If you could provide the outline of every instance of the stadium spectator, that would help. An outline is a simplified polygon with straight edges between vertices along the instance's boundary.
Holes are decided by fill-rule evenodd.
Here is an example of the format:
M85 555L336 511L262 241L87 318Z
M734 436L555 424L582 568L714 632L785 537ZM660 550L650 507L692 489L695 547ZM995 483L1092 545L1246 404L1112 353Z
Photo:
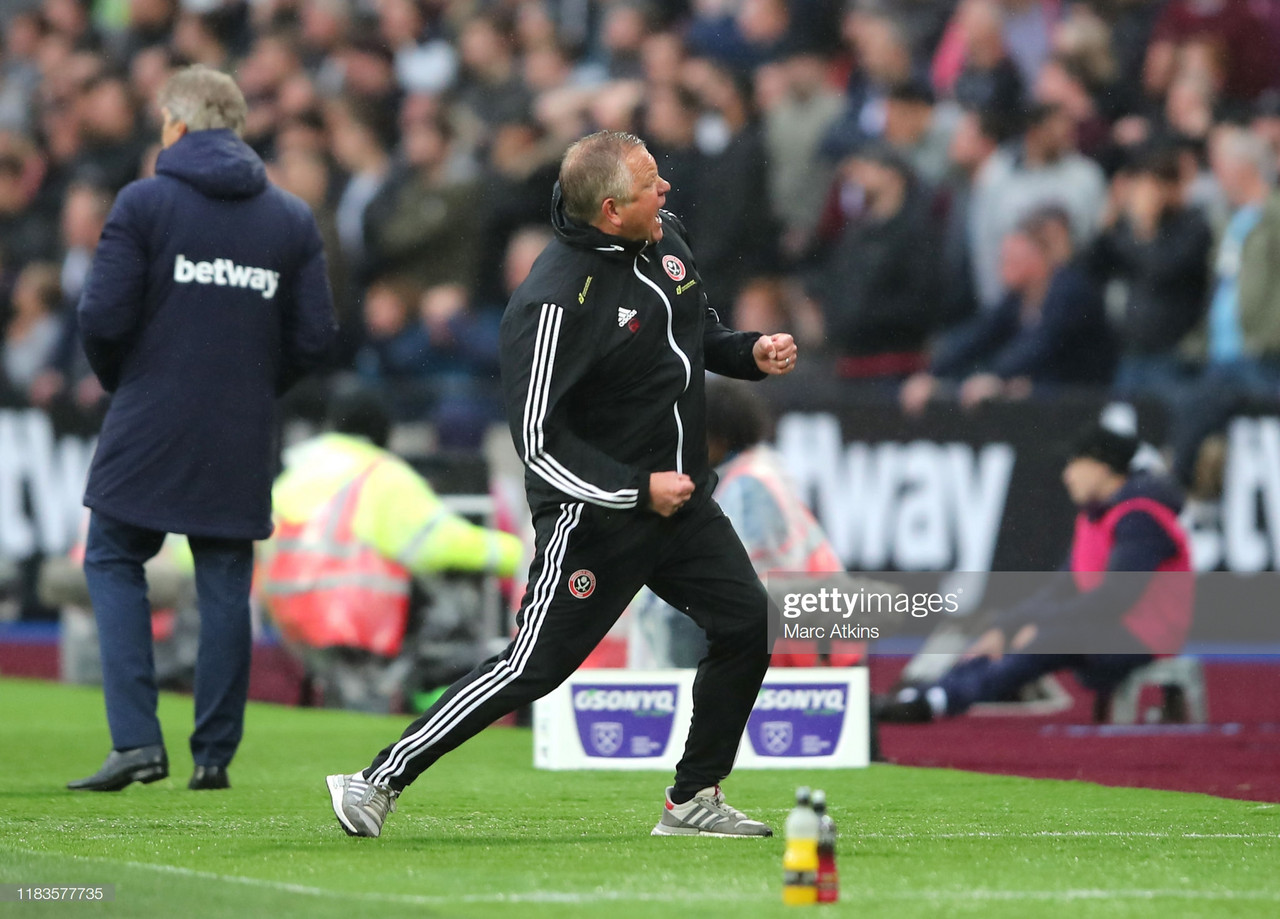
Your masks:
M386 450L392 422L383 400L369 390L355 388L335 394L328 409L328 432L296 444L286 452L284 469L271 490L276 531L261 553L258 589L270 614L323 691L325 705L387 712L406 688L410 669L417 665L417 637L430 611L413 582L457 571L513 575L523 551L519 539L507 533L483 529L448 511L428 483L400 458ZM472 657L430 677L448 681L479 661Z
M12 292L0 355L4 373L4 388L11 392L25 395L56 347L60 328L58 309L61 303L61 293L56 266L49 263L30 263L19 272Z
M478 208L477 168L466 149L454 141L454 130L444 113L420 116L404 126L402 142L404 161L395 168L365 209L366 270L373 276L400 274L424 288L453 282L469 287L475 282L476 249L481 217Z
M128 26L120 36L115 53L118 59L127 60L144 49L168 42L178 18L178 0L128 0Z
M46 22L33 10L13 11L5 25L3 54L0 58L0 131L28 132L32 127L32 111L40 80L40 73L37 63L38 48L47 28Z
M948 180L936 195L933 208L934 214L941 214L939 266L939 326L945 329L965 320L977 312L979 305L972 255L973 239L973 195L980 176L1005 138L1009 119L1001 113L982 113L970 111L962 113L948 149L950 165Z
M614 80L639 79L643 73L642 48L651 28L649 6L632 0L608 4L604 13L599 43L604 56L604 65L608 78Z
M1115 357L1100 295L1081 266L1071 258L1070 232L1065 213L1053 208L1033 214L1003 241L1002 276L1007 292L1000 306L975 317L940 343L927 372L915 375L902 388L899 401L909 414L920 413L938 390L940 379L959 381L958 397L962 408L972 408L990 399L1027 397L1034 388L1049 389L1062 384L1100 383L1109 380Z
M39 180L44 171L44 162L25 137L9 134L0 134L0 275L9 278L23 265L34 260L50 260L56 257L57 248L56 229L51 217L35 206Z
M90 84L79 97L77 108L83 141L83 146L74 167L76 172L93 176L97 182L114 192L138 177L143 153L149 141L140 134L136 109L128 82L121 77L105 76Z
M829 129L823 143L823 152L834 159L845 155L868 140L881 138L884 130L885 100L890 87L909 82L920 75L907 40L907 23L887 11L871 6L865 10L855 3L847 11L842 22L842 36L853 52L856 64L849 74L845 89L845 109L841 116Z
M1063 14L1063 5L1053 0L1000 0L1005 45L1019 69L1024 86L1033 86L1037 75L1051 54L1053 34L1057 23Z
M395 75L400 87L409 92L439 93L448 89L457 77L458 65L457 54L447 41L432 33L425 6L408 0L386 0L378 4L379 30L381 37L394 56Z
M934 188L945 178L949 168L948 149L958 119L954 106L936 106L933 92L926 82L920 80L893 86L886 97L884 141L903 155L912 167L915 174L930 188Z
M1138 88L1135 81L1131 83L1123 79L1124 68L1117 58L1124 43L1122 35L1130 10L1113 8L1105 11L1115 18L1115 26L1110 25L1094 6L1073 3L1055 26L1051 36L1052 55L1038 74L1033 74L1032 86L1039 86L1044 69L1054 62L1075 78L1099 108L1102 116L1109 120L1117 115L1131 110Z
M1184 337L1199 323L1205 311L1212 234L1203 216L1183 204L1182 176L1173 151L1153 151L1132 170L1114 179L1112 202L1101 233L1087 257L1101 286L1116 283L1123 298L1119 337L1121 358L1113 388L1117 395L1128 398L1140 396L1168 397L1185 381L1185 364L1177 350Z
M1064 57L1054 57L1043 65L1033 89L1033 96L1038 102L1056 106L1069 114L1075 125L1078 146L1081 152L1096 159L1106 157L1111 143L1111 122L1103 113L1099 104L1099 94L1109 92L1092 88L1082 66Z
M497 125L482 177L483 195L479 206L483 215L478 259L478 275L474 294L480 299L504 303L511 290L502 288L504 254L513 236L521 227L544 221L546 190L553 186L564 146L559 140L548 134L531 118Z
M895 384L927 365L926 340L938 322L936 275L936 238L930 222L929 199L903 157L883 144L871 144L845 160L841 168L864 197L864 213L844 230L829 252L823 269L815 278L810 290L823 309L827 346L838 355L837 373L845 379L861 381L875 387L885 383Z
M1230 128L1219 134L1212 151L1213 171L1234 211L1218 243L1211 300L1201 328L1188 344L1194 356L1204 361L1204 370L1186 394L1173 431L1175 472L1183 483L1191 483L1202 440L1226 421L1232 412L1255 400L1273 407L1280 397L1280 285L1274 276L1280 263L1280 193L1275 192L1275 160L1267 141L1242 129Z
M714 308L730 314L739 291L749 279L777 272L777 230L770 208L769 176L763 132L755 113L751 85L738 74L709 61L695 59L685 66L686 80L700 102L704 113L696 125L695 142L699 155L693 206L688 212L688 228L699 247L699 270L705 273L706 295Z
M297 196L310 208L320 233L325 253L329 281L340 329L349 327L358 320L350 293L347 262L340 242L335 211L329 203L329 193L334 181L329 164L321 152L305 149L286 149L282 150L274 163L268 167L268 177L283 189Z
M1223 89L1228 97L1241 102L1252 101L1263 90L1273 85L1276 77L1274 34L1269 24L1258 15L1253 4L1228 0L1172 0L1164 8L1155 24L1146 54L1143 75L1143 86L1150 97L1159 98L1170 89L1177 72L1179 58L1189 51L1211 56L1225 68Z
M425 329L416 321L415 308L422 289L407 278L387 275L374 280L365 291L363 307L365 342L355 358L356 369L370 382L402 382L425 375L428 344ZM402 405L395 408L398 417L418 414L413 411L406 412Z
M672 187L668 196L674 207L679 207L682 212L691 212L695 207L699 155L695 145L695 137L700 108L697 96L685 86L677 82L651 84L642 117L643 131L663 175Z
M907 686L875 706L880 720L891 722L928 722L938 717L960 715L976 703L1011 699L1021 687L1049 673L1070 668L1082 684L1105 699L1130 673L1153 660L1153 655L1179 652L1190 628L1193 602L1189 581L1159 578L1160 573L1191 572L1190 548L1177 516L1183 500L1173 483L1148 473L1130 471L1138 440L1096 425L1078 435L1063 473L1063 483L1079 511L1067 568L1029 599L998 614L996 624L971 645L965 658L934 684ZM1150 577L1119 574L1151 573Z
M62 244L64 254L59 274L63 299L57 343L28 390L28 397L33 405L48 407L57 399L67 398L73 411L93 421L99 420L107 395L89 363L80 340L76 306L88 278L101 233L114 197L104 189L78 182L70 187L62 214Z
M192 11L185 11L180 13L174 26L170 44L174 52L193 63L198 63L216 69L225 69L231 62L231 55L221 26L222 18L217 15ZM141 50L129 56L135 60ZM152 45L145 51L158 46Z
M964 62L953 88L954 99L964 107L992 111L1017 111L1021 106L1024 94L1023 78L1017 66L1006 51L1003 19L1000 6L993 0L965 0L958 12L960 29L964 39Z
M1001 148L978 177L971 204L974 224L972 250L980 303L987 310L999 303L1003 287L1000 282L1001 247L1007 234L1033 210L1051 204L1063 208L1070 217L1073 238L1078 247L1087 244L1096 234L1105 205L1106 183L1099 164L1075 151L1075 124L1070 114L1056 105L1034 105L1027 114L1025 132L1020 141Z
M821 57L812 53L801 53L786 58L774 68L782 85L777 99L764 108L762 120L769 172L769 187L772 211L781 228L781 249L792 263L812 250L827 190L834 178L834 166L819 153L822 138L843 109L843 98L826 84L825 64ZM685 206L680 196L685 188L680 167L672 162L670 152L658 162L674 188L672 198L678 208Z
M401 86L396 79L395 59L391 51L376 34L357 33L341 45L333 56L341 76L340 90L347 95L359 98L393 112L406 94L406 88Z
M136 781L152 782L168 775L168 762L156 709L157 699L144 562L158 552L167 531L186 534L194 556L201 623L195 686L196 723L190 745L196 766L189 789L228 788L227 768L242 738L251 648L249 594L253 565L253 540L269 536L275 397L298 377L324 362L336 331L319 233L305 204L268 184L262 162L240 138L248 106L231 78L201 66L176 73L161 93L163 144L155 177L131 184L116 199L78 309L81 335L94 370L113 396L91 465L84 499L91 512L84 567L97 621L112 751L96 774L68 784L72 790L116 791Z
M524 119L531 103L529 93L520 78L511 26L495 13L475 15L462 25L458 41L461 60L461 73L457 88L457 104L460 117L471 119L470 129L477 131L477 139L482 143L487 142L498 124Z
M63 256L60 268L60 282L64 298L74 306L78 301L89 272L102 229L113 202L113 194L106 188L85 182L76 182L69 187L65 198L60 221Z
M330 102L324 109L334 160L346 172L346 180L339 187L335 209L336 226L344 257L355 273L362 274L365 269L365 211L377 194L391 169L390 149L395 133L394 120L382 109L363 100L352 98L339 98Z

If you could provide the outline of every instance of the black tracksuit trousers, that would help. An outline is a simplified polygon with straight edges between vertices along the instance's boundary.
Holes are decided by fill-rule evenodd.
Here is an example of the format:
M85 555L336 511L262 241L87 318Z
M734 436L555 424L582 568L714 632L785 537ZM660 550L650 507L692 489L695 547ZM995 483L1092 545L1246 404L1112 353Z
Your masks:
M741 736L769 662L767 635L767 595L729 521L712 498L696 499L670 519L649 512L615 511L584 503L563 503L535 517L536 549L517 622L519 632L507 648L454 683L433 706L407 728L399 740L382 750L363 774L372 781L400 791L439 758L499 718L549 693L568 678L603 638L642 585L687 614L706 632L710 648L698 668L693 691L694 710L686 748L676 772L676 792L687 795L720 782L731 770Z

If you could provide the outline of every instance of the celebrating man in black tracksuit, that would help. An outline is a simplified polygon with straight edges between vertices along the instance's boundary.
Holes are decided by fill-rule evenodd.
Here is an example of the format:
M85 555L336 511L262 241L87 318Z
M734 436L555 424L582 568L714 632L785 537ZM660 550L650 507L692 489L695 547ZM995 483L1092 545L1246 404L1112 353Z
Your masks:
M580 665L642 585L690 615L707 633L709 649L695 679L693 719L685 752L653 835L771 835L768 827L726 804L717 784L728 774L768 662L765 592L729 522L710 496L715 482L708 462L704 426L704 371L753 380L794 369L796 349L791 336L730 331L707 304L682 224L662 207L669 187L641 140L626 134L601 132L582 139L566 153L553 203L556 234L508 305L502 324L503 379L513 439L526 467L526 484L536 532L536 550L512 645L457 682L363 772L328 777L333 807L343 827L352 835L377 836L396 796L434 761L503 715L550 692Z

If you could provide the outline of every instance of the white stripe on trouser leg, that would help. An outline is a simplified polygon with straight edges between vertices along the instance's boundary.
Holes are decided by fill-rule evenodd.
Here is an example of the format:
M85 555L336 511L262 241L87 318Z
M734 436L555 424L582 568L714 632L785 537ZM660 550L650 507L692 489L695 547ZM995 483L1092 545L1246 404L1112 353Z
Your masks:
M580 520L583 504L561 504L562 509L545 554L545 564L534 591L534 597L525 613L525 621L516 639L511 658L498 663L493 669L462 690L415 733L397 742L387 760L369 778L376 784L385 784L402 773L409 760L428 748L482 704L495 695L521 675L538 637L542 622L561 576L561 569L570 534Z
M564 504L544 555L544 567L536 585L521 629L509 658L500 662L490 671L462 690L414 734L397 742L386 762L375 773L371 780L384 782L401 773L408 760L435 742L440 732L449 730L457 720L452 718L461 706L467 708L458 717L465 717L474 707L489 698L518 676L523 668L526 652L535 638L542 614L550 600L560 575L560 566L567 546L568 536L581 514L581 505Z
M557 530L548 544L546 565L535 590L535 597L526 613L525 622L509 660L500 662L494 669L463 690L425 725L409 739L410 747L394 752L397 764L379 771L395 776L401 774L407 759L427 749L490 698L517 679L522 674L536 642L549 605L562 573L562 565L570 533L579 521L583 505L562 505L562 516L557 522Z

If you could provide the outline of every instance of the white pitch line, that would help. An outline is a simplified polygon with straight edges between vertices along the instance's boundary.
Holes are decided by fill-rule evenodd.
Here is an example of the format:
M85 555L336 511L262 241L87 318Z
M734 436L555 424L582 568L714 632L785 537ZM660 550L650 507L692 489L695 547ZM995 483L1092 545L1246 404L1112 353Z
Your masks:
M543 903L586 904L606 902L684 902L700 900L757 902L773 895L772 887L753 893L720 890L714 893L618 890L497 892L485 894L437 895L392 894L376 892L344 891L236 875L228 875L176 866L52 852L6 848L7 852L38 857L59 857L77 861L105 864L205 880L224 882L294 894L327 898L427 906L476 903ZM1148 900L1171 899L1203 901L1241 901L1280 902L1280 891L1247 891L1184 889L1114 889L1020 890L979 889L961 890L906 890L880 891L864 889L856 891L859 900L932 901L1031 901L1040 902L1094 900Z
M5 848L0 851L39 857L58 857L83 862L105 864L205 880L224 882L308 896L413 905L438 906L460 903L582 903L640 901L673 902L691 900L756 900L767 891L751 895L731 895L722 891L714 893L598 890L575 892L535 891L482 894L436 895L397 894L361 891L346 891L237 875L229 875L170 865L24 849Z
M1280 902L1280 891L1243 891L1182 889L1072 889L1053 891L1021 890L992 890L986 889L943 891L888 891L879 893L863 891L856 892L859 898L898 900L932 899L936 900L1009 901L1146 900L1169 899L1204 900L1226 900Z
M1280 833L1212 833L1145 831L1038 831L1021 833L997 831L966 831L968 832L905 833L855 832L849 836L849 840L868 839L906 839L930 840L967 839L1106 838L1198 839L1257 839L1280 840Z

